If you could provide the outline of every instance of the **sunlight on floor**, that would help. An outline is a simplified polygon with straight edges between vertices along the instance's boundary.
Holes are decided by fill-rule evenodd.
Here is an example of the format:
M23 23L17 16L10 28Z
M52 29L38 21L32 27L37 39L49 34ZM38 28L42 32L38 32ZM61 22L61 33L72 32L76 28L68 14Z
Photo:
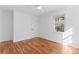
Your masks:
M69 29L63 33L63 43L62 41L63 45L63 49L62 52L65 53L72 53L72 49L67 46L72 43L72 28L71 28Z

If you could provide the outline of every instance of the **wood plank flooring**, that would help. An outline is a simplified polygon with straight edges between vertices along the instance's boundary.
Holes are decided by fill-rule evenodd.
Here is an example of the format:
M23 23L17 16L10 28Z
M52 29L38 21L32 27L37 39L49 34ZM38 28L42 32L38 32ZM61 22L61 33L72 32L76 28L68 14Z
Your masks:
M11 54L13 51L13 41L11 40L7 41L5 41L0 43L0 54Z
M0 43L0 54L79 54L79 49L75 48L74 48L60 44L52 41L41 38L32 38L34 39L25 40L17 42L14 42L14 43L11 41L4 42Z

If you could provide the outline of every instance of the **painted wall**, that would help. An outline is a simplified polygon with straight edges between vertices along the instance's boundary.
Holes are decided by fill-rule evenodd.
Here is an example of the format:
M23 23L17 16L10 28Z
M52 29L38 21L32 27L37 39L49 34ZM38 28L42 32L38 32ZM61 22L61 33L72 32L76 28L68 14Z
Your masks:
M38 30L37 17L34 16L23 12L21 11L14 10L14 40L15 42L18 41L26 39L31 39L29 38L37 37L38 33L37 28Z
M2 11L0 9L0 42L2 39Z
M51 12L46 14L41 15L39 18L40 20L39 19L40 24L39 22L40 31L39 29L40 33L39 32L40 36L41 37L46 38L50 40L55 41L59 43L62 43L63 35L64 31L63 33L59 32L58 33L54 31L54 22L55 24L54 20L55 20L54 16L56 16L60 15L64 13L66 14L65 17L65 32L69 30L71 27L72 29L72 36L71 34L72 38L71 41L72 39L72 44L69 45L77 48L79 48L79 6L67 6L67 8L66 8L62 11L57 12L55 13Z
M0 41L2 41L13 40L13 15L12 11L9 11L1 10L1 14L0 15L1 19L0 20L1 21L0 25L1 23L0 28L2 30L0 30L2 33L1 32L1 37Z
M67 16L66 17L66 24L67 22L66 26L66 30L69 30L67 29L72 28L72 42L71 46L78 48L79 48L79 6L69 6L67 10L66 11Z
M55 22L55 16L58 16L63 14L65 12L61 10L62 11L58 10L60 11L54 12L46 13L42 15L39 16L39 29L40 27L39 33L40 37L41 37L54 41L61 43L62 43L62 34L64 33L60 32L56 32L54 27L56 26L54 26Z

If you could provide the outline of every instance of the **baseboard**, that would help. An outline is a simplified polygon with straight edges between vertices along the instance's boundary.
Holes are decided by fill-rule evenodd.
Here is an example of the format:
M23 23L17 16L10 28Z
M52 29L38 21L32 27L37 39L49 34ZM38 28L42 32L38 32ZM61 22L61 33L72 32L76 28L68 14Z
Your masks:
M23 39L18 41L8 40L2 41L4 40L0 41L0 43L5 42L12 41L13 42L17 42L27 40L34 39L38 38L36 39L42 39L49 40L55 42L59 44L60 44L64 45L60 42L58 42L54 40L43 37L32 37L28 39ZM73 48L75 48L79 49L79 47L75 47L74 45L67 45Z
M29 37L31 38L23 39L17 40L13 40L13 42L17 42L21 41L28 40L36 38L41 38L39 37Z
M8 40L4 41L1 41L0 43L11 42L13 43L13 40Z
M50 39L43 37L37 37L35 38L44 39L49 40L55 42L59 44L62 44L63 46L63 43L55 41L55 40ZM67 45L68 46L74 48L79 49L79 47L77 47L71 44Z
M12 41L14 40L1 40L0 43L3 42Z

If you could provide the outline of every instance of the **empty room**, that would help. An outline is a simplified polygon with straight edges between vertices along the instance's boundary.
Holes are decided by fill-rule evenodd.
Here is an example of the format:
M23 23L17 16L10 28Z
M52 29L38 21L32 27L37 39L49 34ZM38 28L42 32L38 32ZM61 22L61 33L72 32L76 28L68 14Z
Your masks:
M0 54L79 54L79 35L78 37L79 33L78 31L79 29L79 5L0 5Z

